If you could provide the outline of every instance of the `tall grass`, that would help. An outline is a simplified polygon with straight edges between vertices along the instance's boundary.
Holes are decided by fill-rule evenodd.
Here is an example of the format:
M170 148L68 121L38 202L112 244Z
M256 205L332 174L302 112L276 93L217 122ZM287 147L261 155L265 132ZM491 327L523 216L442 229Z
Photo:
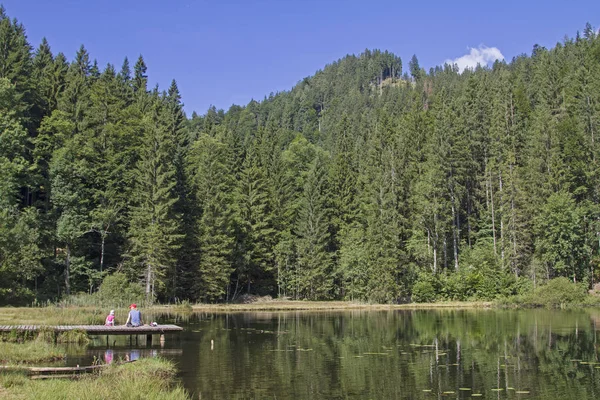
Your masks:
M14 308L10 307L4 308L0 308L0 325L66 325L89 324L103 324L107 311L96 307L92 308L64 308L52 306L41 308Z
M61 360L65 358L65 353L57 346L53 344L40 341L31 341L33 342L19 343L0 342L0 364L9 364L13 365L18 364L29 364Z
M184 389L176 384L174 379L175 373L174 365L170 361L154 358L152 359L142 359L134 363L119 366L111 365L97 374L83 376L77 380L52 379L43 381L23 379L14 374L0 374L0 390L4 389L5 398L39 399L44 400L67 399L144 399L157 400L161 399L174 400L190 399Z

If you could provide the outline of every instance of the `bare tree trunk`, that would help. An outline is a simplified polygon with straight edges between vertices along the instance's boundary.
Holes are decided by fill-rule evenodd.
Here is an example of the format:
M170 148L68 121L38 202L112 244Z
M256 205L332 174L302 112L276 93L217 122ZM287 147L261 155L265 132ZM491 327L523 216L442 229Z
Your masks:
M490 174L490 178L488 182L490 191L490 202L491 210L492 226L493 240L494 254L497 255L497 243L495 225L495 217L494 198L493 185L491 177L491 171L488 173Z
M444 234L443 244L444 262L444 268L447 269L448 267L448 249L447 236L448 235Z
M591 136L592 146L592 150L593 148L595 143L595 139L594 135L595 135L594 131L594 127L592 119L591 113L588 112L588 118ZM587 98L587 102L588 110L590 110L591 109L590 98L588 94ZM594 160L594 163L596 159L595 155L595 151L592 151L593 162Z
M458 271L459 267L458 256L458 218L456 210L454 188L451 188L451 200L452 222L453 248L454 266L455 271Z
M67 242L66 247L66 252L65 273L65 286L66 296L70 295L70 246Z
M433 254L433 270L435 274L437 271L437 248L439 244L439 235L437 225L437 214L438 213L434 214L434 233Z
M104 263L105 247L105 242L106 234L105 232L101 234L101 246L100 265L100 272L102 275Z
M511 259L511 266L516 277L518 278L519 273L517 259L518 256L517 251L517 223L515 203L515 187L513 169L513 165L511 162L510 166L511 186L511 235L512 247L513 253Z
M431 253L431 237L430 230L428 229L426 229L427 233L427 255L429 256Z
M502 172L503 171L499 170L499 185L500 207L500 235L501 257L502 265L504 268L505 262L504 264L505 256L504 231L503 217L503 187Z
M146 291L145 289L146 295L146 301L150 303L151 298L152 286L151 282L152 276L152 268L151 264L148 264L147 268L146 277Z
M468 245L470 249L472 247L471 236L472 232L471 231L471 225L470 220L471 222L472 209L471 198L468 194L467 197L467 233ZM472 192L471 191L470 184L468 193Z

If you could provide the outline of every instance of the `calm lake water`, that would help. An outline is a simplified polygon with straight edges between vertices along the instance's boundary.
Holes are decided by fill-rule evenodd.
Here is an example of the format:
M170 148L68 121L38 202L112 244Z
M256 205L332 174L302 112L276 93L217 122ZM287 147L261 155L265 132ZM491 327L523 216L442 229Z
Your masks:
M506 399L600 399L600 344L597 340L600 328L600 311L503 310L417 311L385 311L295 312L260 312L223 314L203 313L180 317L167 315L153 316L160 323L175 323L185 328L184 333L167 336L162 348L156 335L152 346L147 346L143 335L129 345L129 337L111 337L108 349L105 338L98 338L88 349L69 349L68 365L90 364L94 358L118 360L161 355L176 362L182 384L197 399L465 399L469 398Z

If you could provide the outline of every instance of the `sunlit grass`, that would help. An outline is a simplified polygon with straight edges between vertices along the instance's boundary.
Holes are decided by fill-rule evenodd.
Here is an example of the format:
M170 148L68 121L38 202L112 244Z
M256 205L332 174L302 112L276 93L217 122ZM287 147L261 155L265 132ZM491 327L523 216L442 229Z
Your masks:
M28 379L22 374L14 373L0 373L0 393L4 398L52 400L57 399L149 399L153 400L164 399L181 400L189 398L183 388L175 384L174 378L175 372L174 365L169 361L153 358L155 359L143 359L131 364L109 366L97 374L85 375L76 380L64 379L32 380Z
M41 341L31 341L33 342L15 343L0 342L0 364L8 364L12 365L21 364L29 364L60 360L65 358L65 352L55 345Z
M0 325L66 325L89 324L103 324L107 312L97 308L90 308L74 307L64 308L49 306L51 307L29 308L11 308L13 307L0 308Z
M307 311L344 310L362 309L369 310L412 309L435 309L458 308L492 308L493 302L451 302L429 303L389 304L376 304L342 301L326 301L322 302L312 301L278 300L269 300L267 301L258 301L247 304L197 304L192 306L194 311L268 311L307 310Z
M494 304L489 302L456 302L393 304L376 304L342 301L328 301L324 302L310 301L280 300L271 300L267 301L258 301L248 304L198 304L192 305L186 302L175 305L158 305L141 309L145 322L151 322L153 314L175 314L184 316L194 311L230 312L251 311L286 311L301 310L314 311L363 309L368 310L412 309L441 309L464 308L490 308ZM110 310L105 308L76 306L66 307L50 306L46 307L18 308L8 307L0 308L0 325L103 325L106 317ZM128 308L115 309L117 325L123 324L127 318Z

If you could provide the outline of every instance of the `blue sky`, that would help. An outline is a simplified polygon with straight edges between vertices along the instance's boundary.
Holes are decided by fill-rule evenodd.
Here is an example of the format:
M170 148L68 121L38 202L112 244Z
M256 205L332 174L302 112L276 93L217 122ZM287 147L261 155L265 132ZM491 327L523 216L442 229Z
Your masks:
M173 78L177 80L188 115L193 111L203 114L211 104L226 109L233 103L245 105L253 98L259 100L270 93L289 89L302 79L347 54L362 52L366 48L388 50L402 57L405 70L412 54L416 54L422 67L428 68L467 55L460 63L474 59L487 61L501 54L508 60L517 55L530 52L534 44L552 47L567 35L572 37L589 22L597 28L600 23L600 1L481 1L372 1L334 0L272 1L237 0L205 1L183 0L158 1L152 0L0 0L10 17L16 18L25 25L30 43L36 48L45 35L54 53L63 52L71 60L82 43L103 68L109 62L120 68L124 57L129 57L131 65L141 53L147 63L150 83L166 90Z

